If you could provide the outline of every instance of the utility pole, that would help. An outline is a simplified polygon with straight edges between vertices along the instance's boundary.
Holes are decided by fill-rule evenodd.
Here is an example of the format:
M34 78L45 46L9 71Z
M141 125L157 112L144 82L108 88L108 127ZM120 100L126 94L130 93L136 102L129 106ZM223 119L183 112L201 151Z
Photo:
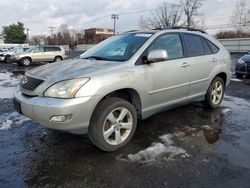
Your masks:
M56 27L49 26L51 27L47 27L50 29L51 35L52 37L53 33L53 29Z
M23 28L26 29L26 39L28 43L29 41L29 30L31 29L27 28Z
M116 20L120 19L119 18L119 15L117 14L112 14L111 17L112 20L113 18L114 22L114 35L116 35Z
M53 37L54 39L53 34L53 29L56 28L51 26L47 28L51 29L50 30L51 34L51 44L53 45L54 44Z

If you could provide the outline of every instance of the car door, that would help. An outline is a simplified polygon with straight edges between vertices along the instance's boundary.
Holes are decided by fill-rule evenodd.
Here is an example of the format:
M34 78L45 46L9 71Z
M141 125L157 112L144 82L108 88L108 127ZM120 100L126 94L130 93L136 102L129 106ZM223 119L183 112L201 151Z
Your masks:
M163 35L157 38L148 49L147 52L148 53L153 50L163 49L167 51L168 56L168 60L152 63L148 65L144 65L145 71L145 75L148 89L149 99L148 103L149 109L159 110L163 107L185 100L187 96L189 86L189 82L190 68L186 62L185 63L183 48L181 39L179 33L168 33L170 34Z
M45 48L45 54L44 59L45 57L45 61L53 61L55 57L55 50L56 48L52 46L48 46L46 47Z
M43 61L44 53L45 55L44 51L44 47L40 46L38 47L33 50L32 57L32 61L35 62L39 62Z
M202 37L198 35L185 33L186 34L182 34L182 37L186 48L186 52L188 57L186 61L190 66L190 83L189 96L192 97L203 95L206 91L207 90L210 83L210 75L215 64L216 64L217 60L212 53L212 52L208 45L207 45Z

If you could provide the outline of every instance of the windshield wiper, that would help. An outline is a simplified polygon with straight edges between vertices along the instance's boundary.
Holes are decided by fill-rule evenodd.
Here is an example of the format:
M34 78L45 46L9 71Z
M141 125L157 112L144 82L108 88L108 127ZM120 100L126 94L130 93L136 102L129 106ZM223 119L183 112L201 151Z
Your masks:
M84 57L81 59L90 59L103 60L107 60L107 61L111 59L109 59L104 57L98 56L90 56L88 57Z

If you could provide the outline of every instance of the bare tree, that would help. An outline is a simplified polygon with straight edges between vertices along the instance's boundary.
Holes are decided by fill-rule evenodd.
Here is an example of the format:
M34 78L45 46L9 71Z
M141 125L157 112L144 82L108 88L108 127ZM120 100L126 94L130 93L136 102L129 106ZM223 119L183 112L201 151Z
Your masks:
M165 1L157 8L157 9L152 12L152 18L149 18L145 20L141 19L139 23L144 27L147 28L163 28L171 26L178 26L180 23L182 15L181 13L181 9L180 5L176 4L170 4Z
M196 26L196 23L195 18L200 16L202 14L199 11L200 7L201 8L203 1L204 0L181 0L180 2L182 11L184 12L184 25L186 25L188 27L192 27Z
M42 45L46 43L46 36L44 35L38 35L31 37L31 39L29 40L29 44L34 45L40 45L38 44Z
M245 31L250 24L250 10L249 6L246 1L247 0L240 0L236 5L236 6L233 12L231 19L231 23L234 28L235 28L238 33L241 33Z

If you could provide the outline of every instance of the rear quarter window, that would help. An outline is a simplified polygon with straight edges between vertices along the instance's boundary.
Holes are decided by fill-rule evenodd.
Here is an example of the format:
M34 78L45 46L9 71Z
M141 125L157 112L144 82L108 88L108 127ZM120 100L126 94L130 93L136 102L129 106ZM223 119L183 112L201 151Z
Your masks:
M219 47L214 44L214 43L207 39L205 39L205 41L210 48L213 54L214 52L214 54L217 53L219 51Z

